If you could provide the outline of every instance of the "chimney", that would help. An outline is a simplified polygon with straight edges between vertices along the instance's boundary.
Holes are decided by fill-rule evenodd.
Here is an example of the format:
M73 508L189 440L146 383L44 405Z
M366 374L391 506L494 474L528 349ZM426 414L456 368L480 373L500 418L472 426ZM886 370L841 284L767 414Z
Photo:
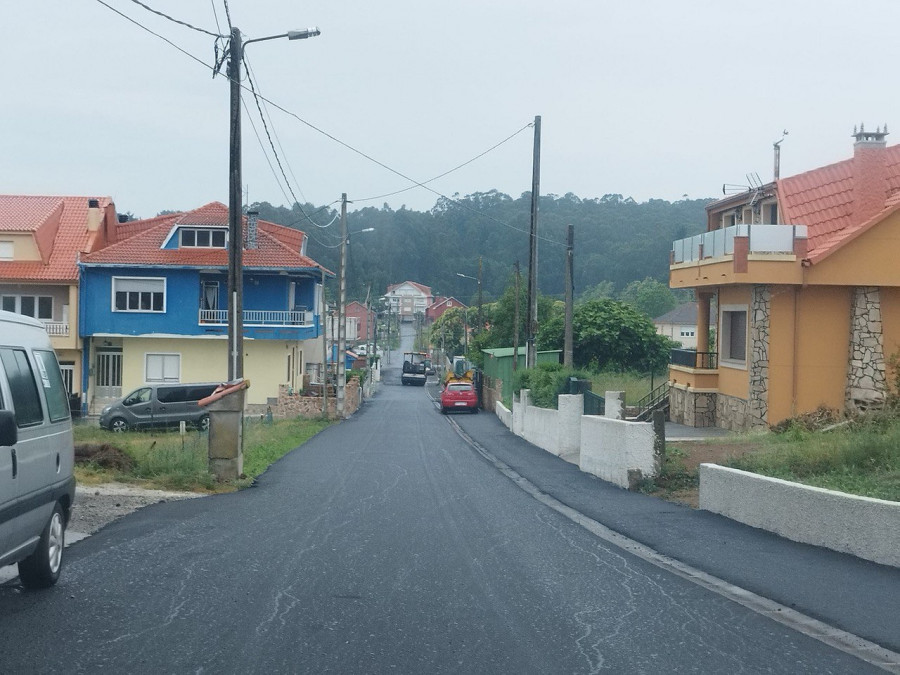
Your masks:
M866 132L861 123L858 131L854 126L854 154L852 172L852 222L856 225L863 223L884 210L887 195L886 143L885 138L888 133L887 124L882 131L880 126L874 132Z
M98 231L100 225L103 219L103 215L99 205L99 199L88 199L87 226L87 230L93 232Z
M257 239L258 219L258 211L253 210L247 212L247 224L246 249L257 249L258 247Z

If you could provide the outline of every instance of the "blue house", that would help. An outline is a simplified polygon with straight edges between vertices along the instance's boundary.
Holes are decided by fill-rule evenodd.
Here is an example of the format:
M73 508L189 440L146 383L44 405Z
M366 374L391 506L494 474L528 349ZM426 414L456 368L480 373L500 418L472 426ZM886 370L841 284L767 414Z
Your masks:
M216 201L189 212L118 224L108 246L80 259L79 325L84 344L82 370L92 411L146 383L225 381L228 373L227 330L228 207ZM319 372L323 352L320 316L323 277L333 275L306 255L306 235L302 231L259 220L252 215L243 221L243 304L244 374L251 382L247 405L265 405L270 397L277 396L279 384L301 389L305 373Z

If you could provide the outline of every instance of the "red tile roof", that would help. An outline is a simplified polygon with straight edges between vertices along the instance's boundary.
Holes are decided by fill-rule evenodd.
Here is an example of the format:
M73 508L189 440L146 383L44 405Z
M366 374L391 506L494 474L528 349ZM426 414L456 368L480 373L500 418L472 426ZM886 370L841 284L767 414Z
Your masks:
M854 218L853 207L853 184L855 163L853 158L777 181L777 187L783 223L805 225L808 229L808 256L811 261L816 262L884 218L888 211L895 210L900 198L900 145L884 148L886 181L885 210L873 218Z
M0 261L0 279L7 280L52 282L75 282L78 278L77 259L79 254L88 251L102 244L103 227L94 232L88 232L88 201L93 198L98 201L102 217L107 219L108 226L115 218L115 208L110 197L0 195L0 233L32 233L43 259L39 261Z
M213 202L193 211L173 214L125 224L122 229L132 235L91 255L82 256L84 264L121 265L160 265L228 267L228 249L212 248L196 248L166 249L162 248L173 228L181 225L228 226L228 209L223 203ZM258 220L257 249L244 249L242 255L244 268L314 268L323 269L320 264L300 253L306 235L302 231L265 221ZM246 232L246 216L242 222Z

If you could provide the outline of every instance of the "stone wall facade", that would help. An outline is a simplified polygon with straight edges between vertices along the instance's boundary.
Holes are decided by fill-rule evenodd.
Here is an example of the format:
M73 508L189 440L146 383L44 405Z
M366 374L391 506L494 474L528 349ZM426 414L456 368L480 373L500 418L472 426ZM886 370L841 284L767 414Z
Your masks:
M301 417L308 418L322 417L322 397L301 395L292 392L287 385L280 385L278 398L272 409L273 418L282 419ZM344 410L345 416L351 415L359 408L361 401L359 378L353 377L347 383L345 389ZM333 387L329 387L326 398L327 408L327 415L329 419L336 419L336 400Z
M752 290L749 333L749 391L748 412L755 420L755 426L765 425L767 419L768 405L769 361L769 336L771 309L771 293L768 285L755 285Z
M867 410L880 408L884 403L887 391L886 367L883 348L883 337L880 292L878 287L858 287L854 289L851 309L851 327L848 375L845 402L847 410L851 412L863 412Z
M669 418L672 422L697 428L716 426L716 406L717 392L697 391L678 386L671 386L669 392L669 399L670 403Z
M726 395L719 392L716 398L716 414L717 426L729 430L743 432L767 427L766 422L760 418L751 410L749 401L737 397Z

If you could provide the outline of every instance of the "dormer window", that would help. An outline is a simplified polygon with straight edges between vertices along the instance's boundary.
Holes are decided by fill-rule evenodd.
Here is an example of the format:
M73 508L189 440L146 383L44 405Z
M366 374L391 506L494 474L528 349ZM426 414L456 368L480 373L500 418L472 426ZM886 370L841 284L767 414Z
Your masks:
M224 229L212 228L187 228L183 227L179 229L180 239L180 247L185 248L189 247L206 248L226 248L226 232Z

